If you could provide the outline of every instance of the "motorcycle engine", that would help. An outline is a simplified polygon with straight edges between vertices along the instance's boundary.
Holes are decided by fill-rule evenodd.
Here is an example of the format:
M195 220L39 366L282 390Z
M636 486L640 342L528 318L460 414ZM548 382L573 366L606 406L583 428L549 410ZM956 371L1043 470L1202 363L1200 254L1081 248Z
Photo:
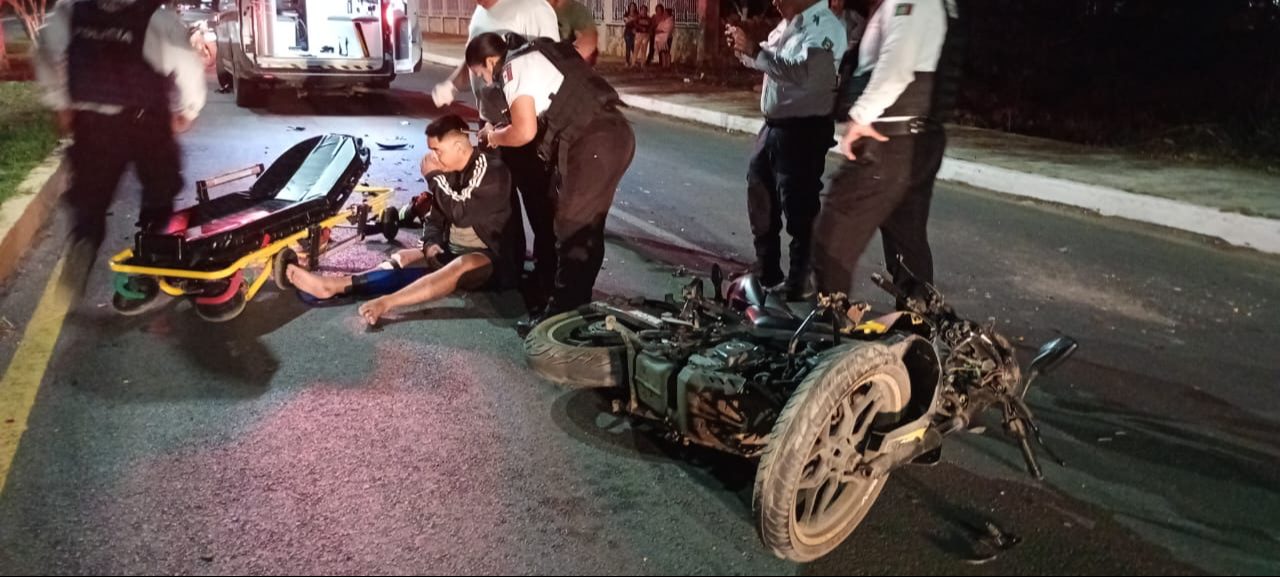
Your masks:
M763 446L763 438L772 426L772 421L760 427L760 417L773 413L756 398L748 384L748 375L743 371L755 357L765 353L749 342L732 340L691 356L676 379L676 397L679 402L676 417L678 427L688 440L699 444L750 456Z

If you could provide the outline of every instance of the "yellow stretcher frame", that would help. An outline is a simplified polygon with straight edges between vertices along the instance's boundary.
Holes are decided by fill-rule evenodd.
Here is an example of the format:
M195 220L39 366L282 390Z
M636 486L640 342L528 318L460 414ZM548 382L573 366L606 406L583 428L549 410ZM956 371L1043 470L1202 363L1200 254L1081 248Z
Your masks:
M172 296L185 296L185 291L166 282L165 278L176 278L207 281L226 279L245 269L260 264L264 265L264 270L253 282L245 296L246 301L252 300L271 275L273 261L281 251L302 240L310 237L311 226L308 228L283 238L244 256L229 266L217 271L203 271L124 264L135 255L132 249L125 249L110 259L109 266L113 272L125 274L157 277L161 290ZM394 189L383 187L358 186L353 190L366 196L361 203L350 205L335 215L314 225L322 230L331 229L355 216L358 204L369 204L369 214L381 214L388 204Z

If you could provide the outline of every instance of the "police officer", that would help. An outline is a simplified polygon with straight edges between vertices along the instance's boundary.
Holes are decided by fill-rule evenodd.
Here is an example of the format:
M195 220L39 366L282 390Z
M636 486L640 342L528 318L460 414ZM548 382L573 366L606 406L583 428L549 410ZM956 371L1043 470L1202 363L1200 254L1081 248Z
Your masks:
M552 170L555 195L554 225L559 259L551 298L542 314L532 314L532 322L588 303L604 257L604 225L619 182L633 159L635 148L634 132L619 109L621 103L616 91L583 60L572 44L539 39L513 49L510 44L521 40L512 36L511 42L496 34L483 34L470 42L466 50L465 63L488 84L501 87L509 105L511 124L480 135L491 146L520 147L536 142L538 154Z
M64 276L64 287L79 292L105 235L106 215L122 175L132 162L143 190L139 226L148 227L165 223L173 209L173 198L182 190L181 153L174 134L187 131L205 104L206 92L203 63L189 42L189 32L176 14L153 0L59 0L41 31L35 70L44 89L44 102L56 111L63 130L71 133L73 140L69 153L71 184L64 197L73 215L72 246Z
M535 308L543 307L554 283L556 261L553 204L549 187L551 175L546 166L538 157L535 144L520 147L505 147L499 150L502 159L509 169L514 183L519 192L533 235L533 253L535 264L532 276L524 287L528 302ZM514 33L526 38L541 37L560 40L560 30L556 10L545 0L478 0L469 28L469 38L473 39L484 33ZM481 118L492 128L509 124L506 99L499 89L487 87L477 79L470 82L478 104ZM446 82L439 83L433 92L433 99L438 107L447 105L453 100L455 88L472 77L463 63Z
M927 224L934 182L946 148L942 122L953 105L959 71L959 15L955 0L884 0L871 16L861 44L856 75L848 87L853 95L843 100L852 102L849 127L840 144L847 159L832 178L817 228L815 271L819 292L848 294L855 265L877 228L881 231L887 267L897 285L909 295L920 289L904 276L903 264L923 282L933 282L933 263L927 235Z
M491 32L500 34L515 33L527 38L546 37L555 40L561 40L559 18L554 7L545 0L477 0L477 6L470 20L468 31L468 42L482 34ZM466 81L471 79L464 63L456 69L447 80L441 82L434 87L432 97L435 104L441 107L446 106L453 102L456 89L466 86ZM471 83L483 119L496 125L502 118L501 99L486 98L482 83Z
M756 254L756 272L765 286L784 290L789 300L801 300L811 291L809 278L813 223L819 211L826 152L834 142L834 122L831 116L835 100L839 60L846 47L846 32L842 21L832 13L825 0L774 0L784 19L763 44L752 42L740 27L727 26L728 41L744 65L766 74L760 105L766 121L758 137L748 172L748 207ZM791 237L789 274L784 279L781 263L781 233L785 216L786 229Z

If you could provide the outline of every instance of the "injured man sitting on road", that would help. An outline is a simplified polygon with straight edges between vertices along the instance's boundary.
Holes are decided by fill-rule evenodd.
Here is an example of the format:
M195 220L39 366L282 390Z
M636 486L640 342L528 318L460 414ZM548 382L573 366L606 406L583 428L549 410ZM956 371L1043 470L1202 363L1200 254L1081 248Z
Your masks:
M296 265L288 267L288 279L298 289L320 301L342 298L373 299L360 306L359 315L370 324L374 324L391 309L425 303L444 298L458 290L501 290L514 287L524 251L523 229L510 173L497 157L478 150L472 145L466 122L458 115L448 115L432 122L425 130L430 151L422 160L422 172L429 185L431 210L426 217L421 248L401 250L375 269L353 276L321 276Z

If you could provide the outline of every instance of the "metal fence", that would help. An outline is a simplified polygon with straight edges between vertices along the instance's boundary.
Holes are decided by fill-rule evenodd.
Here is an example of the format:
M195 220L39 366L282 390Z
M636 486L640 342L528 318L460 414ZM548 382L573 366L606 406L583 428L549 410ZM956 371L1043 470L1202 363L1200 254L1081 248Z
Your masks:
M666 0L663 5L675 14L676 22L682 24L692 24L698 22L698 0Z
M419 14L423 17L470 17L474 10L474 5L468 0L419 0Z
M591 11L593 18L596 22L601 22L605 20L605 6L606 0L581 0Z

